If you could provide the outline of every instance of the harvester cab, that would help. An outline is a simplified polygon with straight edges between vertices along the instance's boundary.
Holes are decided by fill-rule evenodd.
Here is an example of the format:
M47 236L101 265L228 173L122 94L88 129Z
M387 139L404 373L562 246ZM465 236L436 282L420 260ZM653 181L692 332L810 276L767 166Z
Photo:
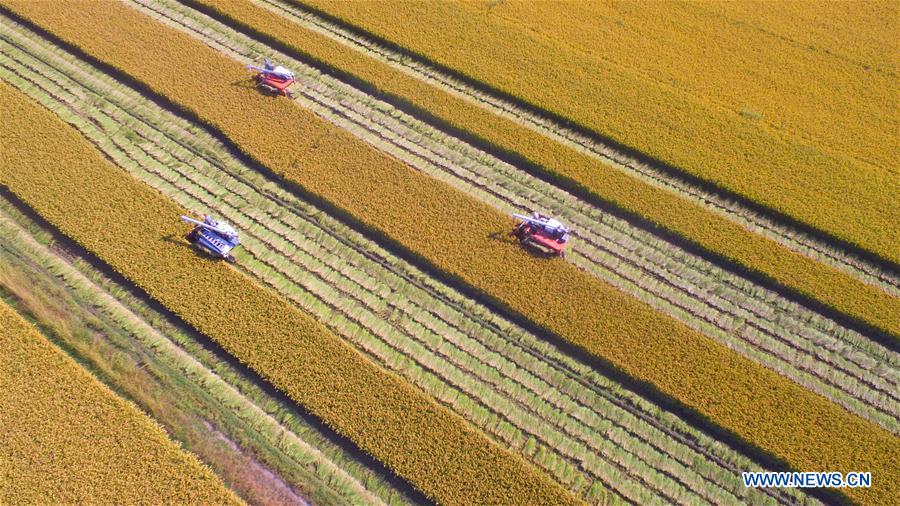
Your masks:
M569 228L554 219L536 212L530 217L518 214L512 216L520 221L511 233L524 245L533 247L555 256L563 257L569 240Z
M207 251L212 255L230 262L234 262L234 257L229 253L240 244L237 231L229 224L219 221L206 214L201 221L185 216L181 216L181 220L196 225L185 237L194 246Z
M247 70L255 70L257 73L254 78L260 88L270 93L283 95L289 98L293 96L288 87L292 85L295 81L295 77L294 73L282 66L275 66L269 59L265 59L263 67L249 65Z

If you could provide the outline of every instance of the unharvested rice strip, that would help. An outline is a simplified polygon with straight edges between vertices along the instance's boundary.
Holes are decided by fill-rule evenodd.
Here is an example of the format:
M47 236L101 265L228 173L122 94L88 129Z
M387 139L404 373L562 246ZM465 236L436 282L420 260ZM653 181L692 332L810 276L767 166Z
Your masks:
M738 341L739 348L750 344L750 350L759 350L763 352L761 363L773 367L767 358L770 354L778 361L784 361L788 366L774 365L775 369L787 374L799 382L813 387L819 392L863 414L871 407L887 416L888 420L876 416L882 424L893 425L898 413L889 411L897 404L891 400L878 400L879 396L895 397L895 387L882 386L871 377L873 372L867 368L861 371L854 371L854 366L860 366L851 359L850 370L842 363L845 357L838 355L827 355L820 344L810 345L805 339L798 344L791 339L791 334L783 335L777 333L785 328L774 326L766 321L760 324L750 321L745 324L755 328L760 332L771 335L776 343L780 342L800 352L799 359L792 360L780 354L766 341L755 340L745 338L746 343ZM718 328L719 332L716 336L726 341L733 340L731 322L737 318L746 319L746 314L730 316L723 321L720 317L708 315L709 310L705 311L678 301L678 297L696 298L699 290L702 297L709 289L695 287L681 283L678 274L673 273L666 275L661 274L658 269L652 269L634 262L632 257L599 245L597 241L603 240L604 234L597 234L596 239L576 231L574 235L582 239L586 244L576 243L573 247L577 254L579 249L592 246L594 250L601 250L602 255L611 255L620 261L636 266L642 274L658 280L661 284L677 291L674 299L664 291L660 293L659 283L654 287L648 288L640 275L633 277L622 276L622 272L610 269L608 265L609 257L598 259L589 253L575 257L576 264L579 259L598 264L606 261L607 265L598 265L604 273L603 278L633 294L635 290L628 285L622 287L620 279L637 287L651 297L647 302L662 310L671 304L686 311L687 318L684 323L695 325L694 319L701 319ZM801 364L809 357L824 361L826 366L833 366L839 374L845 373L849 375L849 385L843 380L833 380L822 376L817 371ZM478 179L462 177L464 184L452 181L458 187L470 194L483 190L492 196L502 198L502 194L485 187ZM509 209L509 205L496 205L503 210L522 212L537 207L533 205L511 204L519 199L516 193L503 202L521 207ZM858 404L848 403L839 395L835 396L827 386L835 387L839 391L863 401L864 405L870 405L863 408L858 407ZM809 372L827 385L824 389L805 378L804 372ZM373 128L368 130L369 133L394 144L399 144L392 138L384 137L383 132ZM740 309L750 312L751 317L760 315L758 310L741 304ZM877 392L873 393L866 392L858 393L860 383L869 386ZM419 168L433 166L434 160L423 161L419 163L412 163ZM328 107L334 114L326 116L333 117L344 114L337 109ZM715 309L728 310L720 305L707 303ZM655 300L661 297L666 302L662 305ZM446 166L442 165L436 167L438 171L443 170ZM750 352L749 356L756 358L759 354ZM587 266L586 270L596 272L596 269ZM790 369L798 369L801 373L795 373ZM425 173L435 174L425 169ZM661 265L664 261L661 257L659 261ZM881 353L890 353L885 349ZM491 198L487 197L486 201L490 202ZM439 180L447 180L442 178L438 175ZM416 152L411 156L419 156ZM860 360L872 359L865 357ZM379 147L377 142L372 144ZM472 187L478 189L473 192ZM545 204L542 208L548 208ZM832 373L836 371L826 371Z
M302 241L302 238L301 239Z
M366 488L358 478L319 448L319 444L308 440L316 429L306 424L302 432L293 430L280 422L205 364L180 347L178 339L167 331L150 325L147 318L156 323L162 316L131 304L121 295L124 288L111 282L99 283L94 280L101 275L82 262L72 262L53 252L17 223L18 218L7 215L5 209L0 209L0 235L4 240L0 246L41 266L60 278L66 289L78 294L93 303L91 310L100 312L112 322L125 328L153 354L182 371L188 380L200 386L205 393L214 397L214 401L240 411L239 417L258 425L252 429L269 444L276 446L299 467L316 466L317 486L329 488L349 502L365 502L369 504L386 504L381 498ZM370 482L380 480L374 474L363 474L361 478ZM342 451L332 444L329 453ZM8 205L0 196L1 205ZM111 290L117 291L115 296L111 294Z
M255 21L261 22L265 21L269 24L265 25L271 30L276 30L274 33L279 33L281 37L281 40L290 40L290 38L295 36L302 37L310 37L307 39L303 39L310 43L303 49L320 49L316 45L328 46L323 40L311 40L315 38L308 34L304 35L306 30L297 30L295 25L294 30L289 27L285 28L285 23L281 23L277 28L272 28L273 26L272 19L278 19L262 10L253 8L246 4L242 4L239 6L236 4L217 4L220 8L225 9L233 13L239 17L244 16L246 20L247 17L253 19L255 15ZM694 216L689 222L691 226L704 233L708 232L710 230L719 229L719 233L723 233L727 235L733 232L739 230L734 228L723 231L721 225L725 222L717 221L709 222L709 220L703 221L707 218L711 218L708 216L702 217L691 214L695 209L690 212L687 208L682 210L676 217L682 217ZM376 88L386 87L388 91L395 89L394 83L399 79L399 80L404 82L407 86L415 88L415 81L411 82L407 77L399 73L395 73L394 77L398 78L377 84ZM846 288L830 292L839 295L838 297L833 299L833 304L844 305L853 298L847 295L853 293L855 289ZM817 272L818 266L814 263L806 262L810 265L806 265L798 270L797 272L802 272L805 277L811 272ZM661 194L654 197L650 200L657 201L662 201L664 206L671 207L672 199ZM375 70L365 66L363 63L360 69L358 64L356 70L350 63L351 71L364 71L373 70L374 74L368 73L377 77L381 77ZM347 58L354 58L351 56L347 56L346 51L342 52L338 51L331 55L345 62ZM533 145L540 145L542 138L539 137L519 147L529 148ZM491 117L489 114L487 117L482 117L476 122L475 127L479 126L481 123L488 124ZM741 247L734 253L742 256L745 252L754 251L753 248ZM868 311L874 306L868 303L857 306L857 310ZM888 311L872 311L875 319L880 318L885 314L891 313ZM469 116L478 116L479 112L479 109L472 109L468 109L468 116L464 115L465 119ZM724 243L727 247L731 247L732 244L739 244L740 242L737 238L725 241ZM765 261L760 264L763 270L770 269L770 266L775 264L773 262ZM784 256L782 251L779 261L786 261L801 257ZM549 166L556 166L558 161L546 160L542 163ZM836 283L840 284L840 281L833 277L827 283ZM620 186L627 187L629 183L620 181L616 187ZM707 226L699 227L693 227L697 223L708 223ZM492 130L488 128L488 132L493 133L497 130L503 130L499 127ZM584 165L582 162L573 162L568 165ZM373 67L377 67L379 64L373 61L374 62L368 62ZM745 232L739 232L744 235L741 237L749 237ZM651 212L651 216L655 212L652 208L647 211ZM567 152L563 150L562 154L572 154L572 152ZM359 58L358 58L353 62L359 64ZM415 93L407 89L406 89L406 93ZM641 203L647 199L642 199L637 202ZM262 17L268 19L261 19L260 13L263 13ZM446 105L439 101L438 105ZM458 106L463 106L466 104L459 103ZM452 110L460 109L462 107L456 107ZM437 100L433 95L431 98ZM449 96L444 98L450 100ZM330 62L326 62L327 67ZM346 71L346 67L343 67L344 71ZM758 243L760 240L754 239ZM421 91L422 87L417 88ZM394 92L397 93L404 94L401 92ZM612 178L618 181L620 179ZM549 146L553 146L552 142ZM281 33L277 30L282 30ZM490 134L484 134L486 135L491 136ZM401 91L403 89L401 85ZM437 95L441 95L438 92ZM469 126L473 126L471 123ZM449 112L445 110L444 112Z
M240 500L218 480L215 474L193 455L171 440L161 427L132 404L122 399L49 341L9 306L0 300L0 371L0 427L0 458L3 462L4 479L0 484L0 500L5 503L36 503L127 502L153 501L179 503L242 504ZM14 149L4 142L3 149Z
M231 86L217 87L215 95L208 93L214 84L201 76L217 75L225 82L245 80L246 70L195 41L118 4L104 4L102 15L93 3L78 4L77 17L55 11L42 3L2 1L95 55L126 68L176 102L224 130L234 142L275 172L285 174L337 212L348 213L465 282L483 289L519 314L596 354L647 384L657 385L665 403L679 398L697 423L723 429L721 436L738 443L734 436L777 457L797 469L826 467L846 471L863 467L889 478L897 468L896 439L889 433L720 346L564 264L536 261L509 244L481 239L506 228L507 219L488 211L483 205L445 187L436 185L299 108ZM891 493L889 486L845 491L851 497L875 501ZM290 150L282 137L260 136L274 121L291 134ZM452 237L437 223L468 223L465 233L454 229ZM106 41L123 30L131 35L112 47ZM570 318L575 307L583 308L577 320ZM163 50L168 59L147 58ZM791 438L773 438L773 434L793 433ZM407 227L406 220L430 226ZM293 163L298 153L305 153L302 163ZM566 290L545 293L550 285ZM328 179L320 176L325 168L330 168ZM321 142L326 132L330 141ZM526 294L521 287L532 287Z
M240 54L242 50L239 48L234 48L236 47L231 45L232 49L228 54ZM157 5L155 8L158 10L151 12L162 14L160 15L165 15L163 8ZM178 15L174 15L174 17L185 20L189 19L189 16L187 14L183 15ZM195 26L200 25L207 26L202 22L193 22L190 26ZM246 50L243 50L243 54L249 58L253 58L255 55L249 55ZM367 118L371 117L371 115L364 112L359 113ZM202 33L210 33L209 27L205 27ZM322 92L327 94L327 90L323 89L320 87L317 89ZM215 40L220 41L222 40L222 37L216 37ZM865 338L860 338L862 342L866 342ZM221 44L215 43L216 46L221 47ZM344 98L346 95L341 94L341 98ZM329 104L329 107L334 107L333 104ZM211 39L207 41L213 44ZM218 33L223 33L220 29ZM294 62L300 65L302 65L298 62ZM745 291L749 291L749 289L745 289ZM420 131L419 128L415 130ZM175 26L178 26L176 22ZM192 27L191 30L195 30ZM379 132L380 134L384 132ZM783 321L781 323L783 326ZM207 23L209 22L207 19Z
M170 219L182 210L110 165L68 126L22 96L2 86L3 100L11 109L7 117L22 118L24 114L41 135L14 131L8 134L22 147L14 162L5 159L2 182L46 219L60 226L154 296L167 306L265 374L290 394L302 398L310 410L327 415L326 420L422 486L445 501L456 502L464 499L507 502L512 498L543 503L571 502L575 499L517 457L492 444L412 388L380 370L288 304L224 265L201 260L183 246L158 240L152 255L145 255L147 238L178 234L180 227ZM37 169L49 163L57 169L51 173ZM190 281L191 292L184 292L184 282Z
M467 393L467 395L472 396L472 392L484 392L485 387L467 386L454 381L452 373L445 370L446 368L431 366L423 363L422 366L430 371L434 375L439 378L445 378L440 381L448 382L451 388L457 388ZM514 419L510 418L510 413L504 413L503 411L492 408L488 402L482 399L478 399L478 394L474 394L473 399L490 411L493 411L497 417L505 418L525 432L529 433L528 427L538 427L541 423L531 422L518 422ZM560 457L564 459L569 459L571 463L577 467L582 468L584 472L589 472L596 474L596 469L592 471L584 465L592 460L588 457L583 455L567 456L560 452ZM641 474L634 474L621 464L616 461L615 456L607 454L604 458L602 451L599 455L603 458L607 459L610 464L631 476L633 480L643 481ZM404 357L420 357L416 360L421 362L423 353L415 350L404 349L397 344L388 342L387 344L397 353ZM619 488L622 482L621 478L611 477L604 481L607 487L614 488ZM340 283L336 283L332 280L324 278L321 273L314 270L307 270L306 272L319 276L322 281L327 284L336 284L336 289L340 291ZM347 308L337 306L330 303L319 294L314 294L328 306L336 311L348 313ZM367 328L365 316L350 317L350 319L360 327ZM216 209L233 223L237 222L236 217L229 213L220 206ZM280 270L276 264L256 257L257 261L267 264L269 268L279 272ZM556 453L560 451L553 448L559 444L554 444L550 441L546 441L545 446L546 450L552 453ZM632 502L645 502L648 496L632 496ZM302 277L292 276L286 273L280 272L295 283L299 282ZM252 241L248 241L245 234L244 239L244 244L247 249L253 251ZM181 203L190 207L197 207L197 201L188 202L178 199ZM170 183L177 184L177 181L181 180L187 175L181 174L177 177L171 178ZM337 332L342 326L335 323L328 326ZM531 433L538 441L544 438L538 433ZM130 152L127 147L119 145L118 147L126 153ZM657 489L647 482L643 482L650 490ZM686 483L681 482L684 487L683 491L691 490ZM202 202L202 207L209 207L210 202ZM666 501L674 501L674 496L667 496ZM488 392L492 386L496 386L498 384L487 384ZM510 402L515 402L515 398L507 397ZM209 188L203 188L207 192L216 190ZM587 439L582 439L580 443L588 443ZM677 477L669 475L670 479L674 479L678 481ZM369 328L370 332L377 333L377 330ZM163 174L156 174L165 179L167 179ZM137 160L134 156L140 157L142 155L132 155L133 159ZM379 357L381 362L385 361L384 357ZM348 297L352 297L352 294L344 294ZM272 286L279 286L276 282ZM322 314L318 316L322 319ZM640 458L635 455L634 458ZM148 152L147 154L153 156ZM409 336L414 339L415 337Z
M787 337L774 335L775 343L781 342L800 351L800 355L793 365L790 359L786 358L767 341L760 341L759 337L745 339L736 343L741 350L750 350L750 357L760 357L758 350L763 352L761 362L781 372L785 373L802 384L813 387L818 392L824 394L859 413L866 415L872 407L875 413L867 416L887 427L896 425L896 412L892 412L892 407L896 407L896 402L889 400L883 400L884 396L890 397L896 389L889 387L881 387L870 379L871 371L855 372L851 369L846 371L840 363L844 360L838 355L831 357L824 357L826 361L830 358L832 362L837 359L838 374L849 373L851 378L845 379L832 379L822 374L834 374L834 371L820 372L821 367L813 367L804 364L814 352L801 348ZM717 335L729 342L734 340L730 323L735 318L745 318L745 316L735 316L726 320L725 325L719 319L705 315L694 308L685 308L683 303L668 301L687 310L688 323L692 324L693 318L700 318L718 327ZM692 290L674 285L671 280L653 271L648 271L648 275L658 279L663 283L680 291L682 295L694 296ZM247 55L247 51L223 41L223 36L218 35L213 38L220 44L230 48L232 54L242 54L252 59L252 55ZM750 321L749 325L754 326L763 333L770 334L773 330L772 325L763 326ZM161 6L155 6L153 11L174 21L178 15L169 15ZM396 144L401 136L386 139L381 131L370 129L371 133ZM190 28L194 32L208 34L217 32L204 25L204 29ZM334 105L318 102L336 114L343 114ZM860 393L860 383L874 387L876 393L864 390ZM767 358L774 353L776 365L772 366ZM369 118L366 113L359 113L357 117ZM186 16L181 18L183 23L191 18ZM307 94L310 99L317 100L313 94ZM596 237L601 238L609 234L600 234ZM857 401L848 400L845 396L849 396ZM668 307L665 305L661 306L657 303L654 307ZM621 279L619 275L613 274L615 278ZM194 22L191 26L196 26L200 23ZM821 349L817 342L815 348ZM648 268L639 266L643 271ZM619 254L619 258L628 258ZM777 365L783 362L788 365ZM605 277L609 281L609 274ZM653 293L652 288L649 293Z
M487 107L500 116L508 117L550 138L578 149L661 187L674 191L689 198L700 205L711 207L723 215L760 231L797 251L808 251L825 259L835 266L860 276L873 276L896 289L900 288L900 281L894 275L831 245L822 243L794 229L788 224L780 223L743 206L738 202L704 190L646 163L641 162L615 148L584 136L549 118L541 116L500 97L475 88L424 62L393 50L341 25L329 21L297 2L274 0L256 0L255 3L294 22L307 29L336 41L393 67L400 71L443 89L480 107ZM214 0L181 0L190 5L211 6L232 16L237 12Z
M895 54L890 50L896 47L896 41L892 39L882 40L870 33L857 32L856 36L851 39L846 38L846 20L841 16L836 16L834 9L843 10L843 4L831 4L826 9L807 10L803 4L793 4L794 16L785 16L785 9L758 11L754 5L724 4L712 4L704 6L697 6L729 21L748 25L763 33L770 38L788 42L793 46L806 51L816 50L827 54L828 58L838 59L859 67L866 71L873 71L896 78L897 64ZM897 20L897 7L893 2L879 1L881 7L878 11L867 13L870 18L883 16L887 19ZM808 18L818 21L816 29L810 30L810 26L797 23L797 18ZM892 30L894 25L885 23L878 30ZM843 30L830 32L836 25ZM883 46L879 48L873 47L872 42ZM864 45L857 42L868 38Z
M448 2L435 9L387 4L342 3L329 0L302 1L354 31L367 30L405 53L407 60L420 60L469 82L471 86L484 87L513 101L521 109L531 108L596 138L605 134L622 144L667 163L677 176L732 196L745 206L778 216L779 221L797 222L794 228L803 228L845 248L880 257L896 271L900 252L882 231L898 232L887 189L879 184L891 180L886 166L859 162L829 150L827 145L807 145L791 135L779 134L676 88L660 86L629 72L618 72L614 64L573 51L560 54L518 29L486 15L476 24L460 21L483 14L469 5ZM819 197L846 204L821 210L806 199ZM464 46L448 44L450 33L467 40L481 42ZM435 32L422 31L429 22L442 29ZM696 139L717 138L715 148ZM673 121L664 125L654 120L661 115ZM777 177L789 169L794 177L788 179ZM869 219L856 222L850 217L865 216ZM519 61L519 65L510 65L510 55ZM530 71L543 78L538 85ZM832 172L841 178L821 178ZM601 90L600 100L595 100L597 88Z

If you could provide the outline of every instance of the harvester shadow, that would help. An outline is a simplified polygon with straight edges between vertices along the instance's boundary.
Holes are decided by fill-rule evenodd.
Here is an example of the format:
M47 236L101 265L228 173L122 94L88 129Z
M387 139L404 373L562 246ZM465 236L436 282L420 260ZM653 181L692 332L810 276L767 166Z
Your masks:
M257 86L256 82L254 78L250 77L251 78L237 80L230 83L231 86L255 91L260 95L266 97L273 98L277 98L281 97L281 95L266 91Z
M186 241L183 237L170 234L160 238L161 241L180 246L189 250L198 258L205 261L212 262L219 261L217 259Z
M508 232L495 231L487 236L488 240L505 244L510 246L519 248L524 253L531 257L543 260L557 259L557 255L540 250L536 248L523 245Z

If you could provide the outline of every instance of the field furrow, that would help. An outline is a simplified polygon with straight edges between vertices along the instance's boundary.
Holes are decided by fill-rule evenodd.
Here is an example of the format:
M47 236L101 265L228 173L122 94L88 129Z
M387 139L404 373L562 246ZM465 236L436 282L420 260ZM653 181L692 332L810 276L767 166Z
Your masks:
M211 209L245 228L255 240L244 242L249 254L240 258L249 271L331 324L333 329L369 329L365 336L346 336L367 352L394 369L414 356L440 383L452 385L431 387L432 394L442 399L458 385L483 406L494 405L495 413L480 424L490 428L504 422L518 424L526 434L505 442L523 448L529 439L542 443L543 452L556 453L545 441L548 436L558 446L560 435L527 434L540 423L522 423L523 417L543 416L543 422L559 428L571 444L591 447L615 467L637 469L631 479L660 472L632 463L628 459L652 461L671 480L693 487L707 481L709 501L727 501L713 479L688 473L691 459L680 456L678 447L670 448L677 461L673 464L653 447L654 436L636 432L620 422L614 422L614 438L619 446L598 445L597 423L608 420L585 411L585 405L573 402L566 393L556 392L544 381L516 370L523 366L521 357L518 364L486 347L455 326L473 318L471 314L452 314L452 320L434 318L434 313L454 313L452 306L439 309L421 307L434 295L414 293L403 300L382 291L385 286L404 288L404 278L376 273L377 279L346 256L318 245L323 242L322 232L299 220L288 220L283 211L272 217L268 212L285 208L285 203L271 200L248 183L246 177L224 177L219 170L235 173L249 173L247 168L234 168L236 161L201 160L182 145L209 146L213 140L200 141L183 130L179 141L141 122L136 116L153 116L152 107L128 96L120 99L127 109L100 103L100 97L121 97L109 78L104 81L81 70L73 81L60 75L50 77L46 68L42 75L68 89L82 90L91 98L69 103L82 128L110 156L137 176L189 207ZM39 61L69 67L69 74L77 72L60 57L43 52ZM405 331L398 336L396 330L376 324L383 317L399 323ZM461 400L453 401L468 419L476 418ZM388 348L374 348L361 339L386 341ZM412 378L413 382L429 391L429 380ZM492 389L505 395L481 400ZM178 123L171 118L158 122L163 125ZM564 467L557 471L560 475L571 472ZM455 367L463 374L447 373ZM447 306L437 299L430 304ZM406 375L416 374L408 365ZM41 74L41 69L29 68L31 72ZM354 315L346 320L340 313ZM286 208L302 207L300 202ZM495 432L502 441L504 432Z
M274 58L287 62L307 79L295 89L301 102L324 117L435 178L440 179L508 213L539 209L551 211L576 226L573 263L657 308L676 315L679 319L821 394L895 432L898 427L898 356L868 339L752 283L715 267L667 242L639 230L461 142L451 139L339 82L329 80L287 56L275 53ZM210 20L184 9L172 9L169 4L140 0L150 13L202 39L215 48L226 48L230 55L240 55L248 62L274 55L270 50L254 49L254 43Z
M65 16L41 3L3 1L21 15L26 15L91 56L114 66L161 100L179 104L187 115L215 127L265 168L286 177L333 212L361 220L370 232L379 232L442 271L487 294L492 307L506 308L580 347L645 383L657 386L652 392L660 399L680 399L692 421L714 428L719 436L735 443L737 434L753 448L761 448L794 468L805 469L813 465L847 469L851 462L847 446L854 448L852 466L870 468L889 483L894 467L896 440L891 434L708 339L568 265L530 258L504 241L483 240L508 226L504 217L483 204L412 171L298 107L284 107L284 101L261 97L241 86L216 85L205 79L191 79L212 74L229 83L242 80L246 70L195 41L118 4L104 4L102 15L89 3L79 4L77 17ZM48 200L48 190L59 191L61 182L35 170L4 178L60 221L59 205L90 208L84 198ZM889 497L890 486L846 491L850 497L875 501ZM114 46L104 44L110 30L132 34ZM259 136L275 122L290 138ZM436 225L449 221L468 224L464 230L448 230ZM96 194L106 182L95 178L83 192ZM287 306L272 324L281 325L292 312ZM230 279L219 274L214 282L224 292ZM367 410L380 409L380 416L391 416L382 406L367 401ZM414 475L423 480L430 468L415 467ZM165 272L176 267L157 261L152 266ZM373 416L361 420L351 413L358 424L368 427ZM164 61L152 56L162 50L169 57ZM413 229L406 226L412 222L430 225ZM333 403L318 409L336 409L342 405ZM35 182L42 184L42 193L33 192ZM772 438L787 431L793 438ZM329 388L315 382L305 388ZM173 297L166 304L184 304ZM258 346L254 352L270 359ZM399 429L399 419L387 426ZM575 320L572 310L582 308ZM422 430L419 424L404 429ZM175 229L160 222L161 229ZM549 291L559 285L565 290Z

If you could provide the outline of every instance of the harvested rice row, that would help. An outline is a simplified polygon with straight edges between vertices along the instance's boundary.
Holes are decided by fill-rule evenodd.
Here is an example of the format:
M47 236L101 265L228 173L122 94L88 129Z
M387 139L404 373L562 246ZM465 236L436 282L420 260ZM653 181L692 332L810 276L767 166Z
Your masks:
M862 110L862 126L851 126L837 134L846 146L851 131L866 148L863 154L849 155L833 149L827 141L769 127L751 114L741 114L740 106L721 107L710 93L696 94L678 82L692 80L680 74L675 85L651 72L636 72L623 66L650 67L664 63L666 57L647 65L635 61L648 53L618 44L635 36L628 30L615 30L606 36L579 40L577 50L558 42L576 40L583 31L572 28L579 10L610 11L609 6L581 7L577 4L552 10L552 15L542 16L536 34L520 21L510 22L483 5L464 2L443 2L436 8L376 2L343 2L332 0L302 0L307 4L481 83L657 159L895 262L900 262L900 250L893 239L900 234L900 210L891 205L900 189L888 163L891 141L870 144L870 138L888 139L898 117L887 111L897 80L858 68L842 68L826 57L817 73L843 84L854 82L853 91L833 84L795 93L815 96L816 107L802 111L802 131L828 131L832 124L852 124L860 118L837 104L850 102L855 110ZM776 49L770 44L763 44L764 55L742 52L749 43L737 39L721 38L718 43L753 61L753 65L772 69L772 58L792 58L775 79L778 84L792 78L796 67L802 68L813 57L806 51ZM660 52L675 59L674 72L708 65L717 77L729 73L730 61L701 59L685 66L679 58L684 55L672 46ZM769 90L792 85L772 84L764 98L737 97L752 103L775 100L787 111L772 112L776 124L783 122L795 101ZM634 13L611 16L630 18L636 24L655 23L672 28L674 20L669 16L649 17L639 9L621 8ZM509 4L497 8L512 18L520 11L547 10ZM846 19L854 31L869 31L873 28L851 13ZM884 10L884 4L861 4L855 11ZM686 18L694 8L686 7L672 11L678 19ZM725 86L732 92L748 88L742 84ZM881 30L881 37L891 37L891 30ZM596 16L580 14L583 23ZM680 28L675 34L696 36ZM734 31L733 23L719 24Z
M223 196L220 187L228 188L228 192L236 192L256 202L256 197L249 197L247 189L242 187L239 183L235 185L235 181L223 181L220 177L214 182L202 176L183 173L183 169L168 169L167 166L176 166L179 162L184 163L184 160L173 160L165 151L172 151L172 148L160 149L155 149L147 151L149 149L143 139L154 134L140 134L130 133L126 130L123 134L121 123L114 123L108 127L109 135L115 134L120 140L119 143L128 139L135 139L141 147L137 151L145 150L149 156L155 156L166 157L166 160L160 160L156 165L164 168L161 170L167 174L155 173L155 175L172 182L168 184L183 185L188 180L192 178L205 186L199 189L195 187L194 192L200 192L201 195L207 195L216 200L221 199ZM95 117L91 120L94 125L104 126L105 122L101 117L105 117L98 109L102 109L107 110L108 108L99 104L102 96L116 96L114 89L106 88L101 91L95 91L96 97L90 97L90 90L78 94L88 98L83 98L79 101L72 101L83 106L79 109L75 110L70 121L83 121L83 118L88 118ZM282 236L285 241L289 240L294 248L315 244L315 240L313 238L298 236L296 229L288 234ZM238 217L230 216L225 216L234 223L239 223L246 230L252 232L254 228L261 226L259 224L246 222L246 217L242 219ZM77 82L67 81L63 82L61 78L57 78L61 89L80 91ZM306 256L312 260L324 258L335 258L327 253L311 251ZM34 67L29 67L24 69L25 75L41 75L46 74L46 70L38 69ZM485 390L489 391L493 387L504 391L504 385L500 383L496 383L480 389L468 389L469 392L478 392L481 390ZM196 201L186 201L176 195L177 199L192 208L207 207L205 204L198 205ZM194 166L187 170L194 172L198 171L204 172L208 171L204 165L200 165L195 161L190 165ZM39 61L46 66L46 61L54 61L53 56L46 53L41 53ZM605 439L598 436L588 435L583 441L591 442ZM272 217L266 216L265 219L261 220L261 224L270 224L279 220ZM531 395L537 395L539 392L545 395L550 395L545 388L539 388L532 391ZM266 261L271 268L278 270L277 264L285 263L271 260ZM300 280L309 279L309 275L315 276L317 272L311 272L304 275L298 276ZM245 234L244 243L248 249L253 249L253 243L247 240ZM134 112L137 108L133 103L129 103L128 110ZM168 176L169 170L178 170L177 175ZM464 359L463 364L470 365L472 358ZM243 255L241 261L242 265L246 264L248 259ZM420 353L406 353L407 356L417 357ZM453 337L453 333L444 332L440 335ZM330 281L338 286L344 286L344 283L340 283L334 280ZM116 159L117 153L107 152L108 155ZM221 215L221 207L214 207L215 211ZM667 466L679 474L678 467ZM691 479L692 487L696 488L699 485ZM67 65L63 62L57 61L53 64L60 65ZM100 140L96 141L99 146L106 144ZM493 368L488 367L484 369L493 373ZM137 153L137 157L146 159L146 157ZM128 118L122 118L120 121L128 122ZM554 450L550 447L547 447L551 454ZM517 396L521 403L521 392ZM340 326L333 326L337 332ZM143 109L153 109L145 105ZM398 302L393 302L391 306L395 306ZM716 501L728 500L720 498ZM211 207L218 204L210 203ZM208 185L202 182L208 180ZM496 367L496 362L490 367ZM543 413L547 408L541 408ZM295 253L294 260L298 259ZM352 309L348 312L355 313ZM38 66L37 61L33 65ZM156 156L151 152L157 152ZM320 317L324 319L328 317L324 316ZM547 422L553 423L552 419ZM224 203L220 205L229 206ZM151 177L151 181L156 178ZM271 254L266 256L271 258ZM374 303L378 303L377 298ZM665 459L660 459L660 461L665 461ZM189 166L184 165L185 169ZM128 148L122 148L128 151ZM153 186L161 187L155 184ZM638 451L647 451L638 449ZM511 369L516 372L515 368ZM124 110L120 113L124 114ZM272 283L276 285L279 283ZM633 449L633 442L631 446ZM118 116L115 112L114 115Z
M484 240L508 226L507 219L490 211L481 204L419 176L304 111L239 87L223 85L210 94L208 75L217 75L223 84L245 79L243 67L119 4L105 5L101 13L94 4L81 4L64 15L42 4L3 2L96 57L106 60L225 132L238 145L279 174L284 174L340 209L344 209L395 240L548 329L612 363L707 416L708 420L775 454L797 469L827 467L845 471L864 467L889 478L896 466L896 440L888 433L844 411L833 404L756 365L564 264L539 262L506 242ZM892 491L888 486L848 492L854 497L876 501ZM104 42L124 29L132 36L113 47ZM291 134L289 139L268 135L273 121ZM440 226L448 222L468 224L465 232ZM796 436L788 439L773 436L784 432ZM152 57L162 51L168 59Z
M0 481L0 502L12 504L84 503L88 502L133 503L137 502L235 504L242 503L203 463L171 440L161 427L130 403L123 400L73 360L47 341L37 330L4 302L0 301L0 411L0 469L4 478ZM7 141L4 128L1 149L15 150Z
M508 502L513 499L539 503L570 503L575 499L525 463L474 432L462 420L444 410L395 377L380 370L304 314L228 267L198 258L182 245L164 240L167 236L179 234L182 227L171 219L184 211L109 164L75 132L48 112L5 85L1 86L5 117L28 119L30 129L5 132L9 142L21 147L13 157L5 152L0 182L40 214L110 264L182 318L213 339L317 415L434 498L443 502ZM147 237L158 237L152 255L146 255ZM56 171L37 170L50 164ZM192 290L185 292L184 283L189 282Z
M515 152L592 192L600 198L649 219L658 226L689 239L707 250L726 257L787 287L835 309L890 333L900 334L900 304L896 298L845 273L788 249L668 192L660 190L628 176L601 161L569 148L512 121L476 106L468 101L407 74L402 65L397 68L374 57L372 52L358 52L359 46L337 42L298 21L305 12L285 18L249 3L192 1L188 4L209 7L204 10L233 25L273 38L324 65L385 94L388 101L399 101L418 110L418 116L434 117L454 128L476 136L505 152Z
M375 147L383 149L432 176L449 183L507 213L529 211L537 208L547 210L575 226L574 241L569 259L586 270L615 285L765 365L893 431L898 426L897 356L863 337L738 277L732 276L661 241L614 220L543 183L520 174L483 153L468 150L460 143L451 144L442 139L428 140L421 125L396 125L397 111L381 112L380 104L365 104L365 96L356 102L346 87L332 90L315 80L315 72L280 54L250 48L256 44L187 9L176 9L165 3L140 1L142 10L219 48L223 48L254 61L271 55L304 77L293 90L303 104L314 108L318 114L355 133Z

